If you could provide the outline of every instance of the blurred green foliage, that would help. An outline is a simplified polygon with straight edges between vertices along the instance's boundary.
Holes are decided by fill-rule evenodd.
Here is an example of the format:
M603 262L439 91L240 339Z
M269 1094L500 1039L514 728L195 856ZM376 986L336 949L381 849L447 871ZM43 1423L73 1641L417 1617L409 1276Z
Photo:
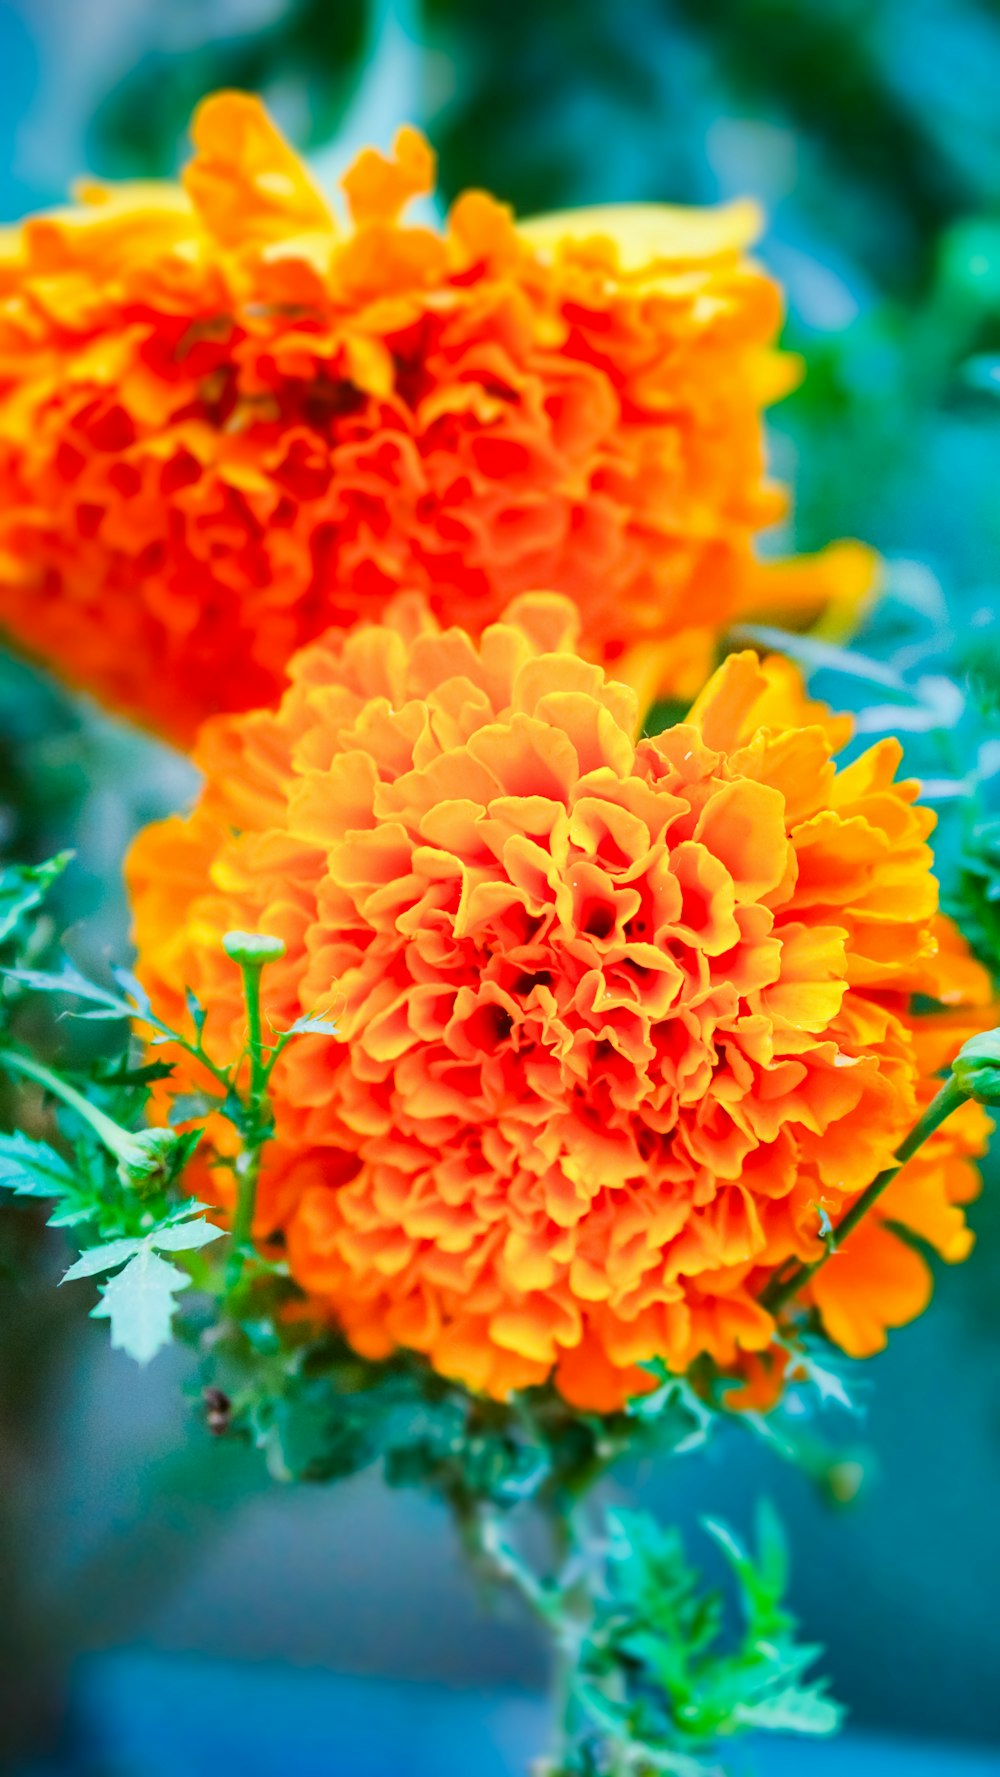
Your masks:
M300 113L306 145L331 139L360 78L369 46L370 0L288 0L272 20L247 31L214 39L191 57L166 50L149 53L119 86L97 100L93 125L108 157L120 168L140 175L170 171L178 140L197 101L212 88L231 87L258 91L273 90L275 85L302 89L308 101Z

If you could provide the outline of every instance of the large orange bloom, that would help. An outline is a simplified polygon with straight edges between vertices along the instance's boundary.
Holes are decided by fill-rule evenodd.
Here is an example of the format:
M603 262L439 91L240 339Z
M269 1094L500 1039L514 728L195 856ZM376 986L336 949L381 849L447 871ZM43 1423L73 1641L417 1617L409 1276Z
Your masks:
M574 609L563 598L527 596L477 643L403 599L385 626L332 634L300 653L281 709L209 723L197 748L206 788L191 819L171 818L140 835L128 865L141 973L161 1014L183 1022L188 985L208 1007L207 1042L235 1054L245 1037L237 973L219 943L227 928L260 930L284 939L287 955L267 971L267 1007L277 1026L334 1003L340 1033L293 1044L275 1070L277 1137L264 1181L257 1233L284 1230L293 1274L367 1356L411 1346L446 1373L494 1395L550 1377L578 1405L607 1410L650 1380L636 1365L658 1355L679 1371L702 1351L728 1366L770 1345L775 1328L759 1297L779 1264L818 1255L821 1211L835 1221L884 1166L975 1018L957 1008L986 999L987 983L937 909L927 836L934 819L894 777L900 749L885 741L839 772L830 760L848 725L806 699L794 668L737 654L717 672L686 722L637 744L635 694L572 654ZM974 1105L951 1120L819 1278L812 1292L832 1336L854 1353L872 1350L927 1300L927 1267L888 1225L905 1223L953 1259L968 1247L960 1206L972 1193L985 1120ZM953 1008L924 1022L910 1015L916 992ZM225 1171L210 1174L226 1201Z
M772 349L781 311L777 286L743 257L758 224L751 204L695 213L647 206L566 216L516 228L508 210L480 192L462 196L443 231L400 221L406 202L431 188L434 158L419 134L402 131L392 161L365 152L344 179L351 224L343 227L254 98L226 93L204 104L194 123L196 153L179 186L85 187L78 208L30 220L0 243L0 627L72 681L184 744L205 714L277 702L290 654L328 627L376 617L400 586L425 589L438 613L477 634L515 594L543 585L571 592L582 610L585 651L608 663L628 652L645 691L700 689L719 628L748 607L807 621L834 601L851 607L872 582L872 556L850 543L771 571L752 560L752 537L782 512L782 496L764 482L761 406L789 385L788 363Z

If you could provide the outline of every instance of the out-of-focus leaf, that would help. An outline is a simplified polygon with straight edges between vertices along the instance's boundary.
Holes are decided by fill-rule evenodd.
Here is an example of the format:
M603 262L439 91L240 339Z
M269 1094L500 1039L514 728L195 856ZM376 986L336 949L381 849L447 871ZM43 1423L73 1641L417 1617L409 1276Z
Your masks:
M135 1008L123 999L88 979L65 958L59 972L14 968L0 970L5 978L33 991L49 994L63 995L82 1000L97 1008L96 1012L84 1013L79 1015L130 1019L134 1014Z
M92 1318L107 1318L110 1322L112 1347L122 1350L140 1364L146 1364L171 1342L172 1320L178 1294L190 1285L191 1279L177 1267L160 1258L146 1245L102 1289L102 1299L92 1311Z
M0 869L0 944L4 943L12 936L22 917L40 906L53 883L59 878L72 858L73 852L66 851L38 866L16 864L8 865Z
M646 1513L619 1510L609 1513L608 1582L582 1661L581 1701L595 1721L635 1747L638 1769L673 1770L670 1759L711 1755L718 1743L743 1730L768 1727L796 1733L829 1734L839 1725L840 1712L820 1683L802 1681L820 1650L796 1640L796 1624L784 1604L788 1578L784 1536L770 1507L758 1512L757 1550L751 1553L727 1525L707 1519L703 1526L725 1556L736 1582L745 1628L737 1645L726 1645L726 1614L720 1594L703 1589L698 1574L688 1564L677 1531L664 1528Z
M15 1194L45 1198L60 1197L74 1185L74 1174L64 1159L46 1142L30 1138L21 1132L0 1135L0 1186L13 1190Z

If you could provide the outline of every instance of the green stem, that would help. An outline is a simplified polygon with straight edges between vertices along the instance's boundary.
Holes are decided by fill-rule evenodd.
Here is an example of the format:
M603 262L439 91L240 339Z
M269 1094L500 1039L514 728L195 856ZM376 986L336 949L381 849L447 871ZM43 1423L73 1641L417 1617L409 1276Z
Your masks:
M269 1121L268 1094L269 1069L264 1057L263 1026L261 1004L261 978L263 962L241 958L240 963L248 1017L248 1050L250 1073L246 1104L246 1133L245 1146L237 1172L237 1200L232 1227L233 1247L229 1270L229 1283L232 1288L242 1276L244 1254L251 1240L259 1178L261 1149L267 1137Z
M0 1052L0 1063L4 1068L33 1080L80 1115L118 1161L128 1163L134 1156L137 1146L134 1136L86 1099L83 1095L40 1062L17 1051L5 1050Z
M497 1578L503 1579L517 1591L536 1617L551 1631L559 1620L560 1600L557 1594L550 1592L506 1542L493 1515L488 1510L475 1512L471 1527L475 1546Z
M901 1170L945 1120L971 1096L952 1074L941 1088L897 1151L895 1163L877 1176L851 1207L834 1230L827 1248L816 1261L798 1266L785 1280L776 1279L761 1297L762 1305L773 1314L777 1314L816 1274L857 1227Z

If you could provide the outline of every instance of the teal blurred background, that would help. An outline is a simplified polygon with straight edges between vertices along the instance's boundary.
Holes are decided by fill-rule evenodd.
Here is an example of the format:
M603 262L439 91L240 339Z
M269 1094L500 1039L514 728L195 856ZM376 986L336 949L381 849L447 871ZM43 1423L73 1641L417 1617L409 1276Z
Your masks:
M901 730L940 807L946 888L966 847L969 771L996 777L1000 664L1000 7L988 0L413 0L0 0L0 210L5 220L59 199L78 172L127 175L174 172L193 103L219 84L253 87L330 180L364 141L386 147L401 120L420 122L438 148L443 195L483 183L524 211L631 198L704 203L750 191L771 217L762 253L788 290L787 343L806 357L805 385L771 416L773 467L795 490L795 510L775 549L857 534L886 553L890 592L861 644L896 675L903 691L826 672L823 692ZM50 1291L59 1258L24 1209L2 1209L0 1233L0 1765L108 1777L162 1777L194 1772L418 1773L417 1735L435 1777L497 1777L520 1768L531 1746L542 1656L525 1622L484 1615L433 1507L364 1478L330 1493L280 1492L248 1454L207 1443L181 1399L182 1363L166 1356L144 1373L109 1353L82 1294ZM746 1524L754 1495L768 1491L788 1522L796 1561L795 1601L810 1637L826 1642L834 1687L861 1728L911 1739L898 1764L877 1741L872 1772L1000 1771L1000 1751L973 1768L942 1746L1000 1746L1000 1178L973 1212L979 1246L966 1267L941 1275L933 1309L866 1369L864 1419L831 1421L811 1479L747 1436L683 1464L622 1478L621 1489L688 1524L705 1509ZM11 857L78 849L60 907L80 962L125 952L119 861L130 831L188 793L182 762L67 699L20 664L0 657L0 848ZM305 1667L371 1676L371 1691L318 1690L277 1671ZM808 1747L761 1769L820 1777L842 1767ZM473 1688L465 1701L385 1688L394 1679ZM325 1764L313 1741L336 1715L343 1763ZM267 1735L284 1712L287 1724L286 1760ZM450 1711L450 1743L432 1740Z

